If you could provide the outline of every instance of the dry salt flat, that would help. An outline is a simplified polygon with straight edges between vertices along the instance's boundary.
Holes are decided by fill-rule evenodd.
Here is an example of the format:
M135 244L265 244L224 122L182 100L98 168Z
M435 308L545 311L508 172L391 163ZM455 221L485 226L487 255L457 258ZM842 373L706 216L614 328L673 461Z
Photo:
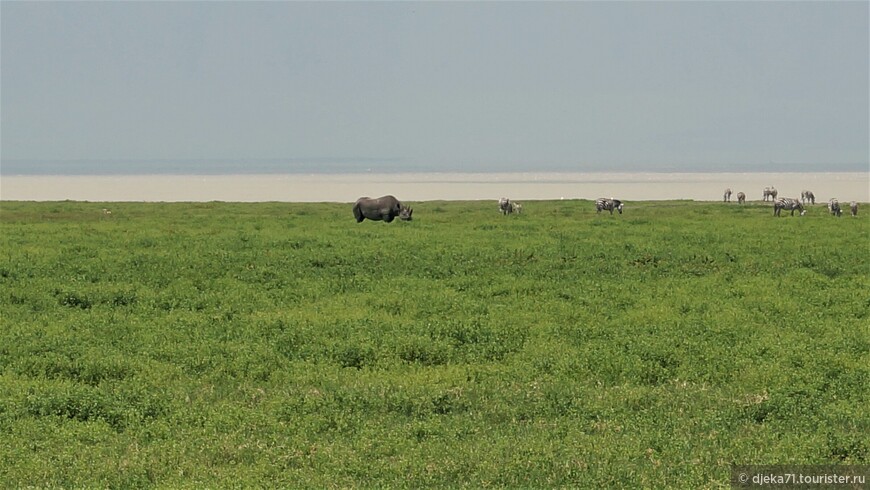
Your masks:
M414 173L195 175L107 175L85 176L46 175L32 176L17 175L0 177L0 200L51 201L67 200L101 202L198 202L217 201L240 202L351 202L362 196L377 196L392 194L405 201L458 200L478 200L497 199L503 196L518 200L592 199L600 197L613 197L628 201L685 199L701 201L720 201L726 187L733 190L732 200L736 200L736 192L744 192L749 200L761 200L764 187L775 186L780 196L798 198L804 188L813 191L818 202L834 197L842 201L870 202L870 172L757 173Z

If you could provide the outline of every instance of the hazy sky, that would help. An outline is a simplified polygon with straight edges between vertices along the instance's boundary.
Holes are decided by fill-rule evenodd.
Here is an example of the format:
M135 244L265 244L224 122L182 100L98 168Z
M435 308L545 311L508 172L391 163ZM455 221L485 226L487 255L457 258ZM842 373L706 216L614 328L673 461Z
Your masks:
M557 3L261 2L4 2L0 3L0 77L0 149L3 159L341 159L404 162L410 167L489 169L499 165L528 170L598 166L605 171L623 165L654 170L689 164L728 166L780 162L867 164L870 152L870 2L561 2Z

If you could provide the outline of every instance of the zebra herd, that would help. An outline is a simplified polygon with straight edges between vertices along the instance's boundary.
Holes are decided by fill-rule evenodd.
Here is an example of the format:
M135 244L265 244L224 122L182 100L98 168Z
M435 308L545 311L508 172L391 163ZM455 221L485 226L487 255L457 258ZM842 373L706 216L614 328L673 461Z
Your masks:
M828 209L831 214L839 217L842 213L838 200L835 198L831 198L828 203ZM856 217L858 210L858 203L855 201L850 201L850 210L851 216Z
M732 189L726 187L724 195L724 202L731 202ZM745 201L746 195L742 192L738 192L736 195L738 203L743 204Z
M499 209L502 213L504 215L515 213L519 214L522 213L522 204L504 197L499 199Z
M619 215L623 213L624 204L619 200L611 198L600 198L596 200L596 210L599 214L603 210L609 211L612 216L614 210L618 211ZM520 214L522 211L522 205L516 201L512 201L505 197L499 198L498 209L504 215L515 213Z
M801 217L807 213L806 204L815 204L814 192L807 190L802 191L800 200L782 197L778 197L778 192L774 186L763 188L763 201L770 200L773 204L774 216L780 217L782 210L790 211L792 217L797 210ZM612 215L615 209L621 215L625 204L620 200L612 198L598 198L595 202L596 213L601 213L602 210L607 211ZM499 210L504 215L522 212L522 205L503 196L499 201ZM842 212L837 199L833 198L828 201L828 210L832 215L840 216ZM857 201L851 201L850 206L851 215L856 218L858 210L858 205ZM731 202L732 188L726 188L723 197L724 202ZM745 203L746 197L745 192L739 192L735 195L739 204Z
M763 188L763 202L769 201L773 202L774 210L774 216L781 217L781 210L791 211L791 216L794 216L794 211L799 211L800 216L805 215L807 211L803 206L807 204L815 205L815 196L813 192L808 190L802 190L800 200L791 198L777 197L778 193L775 187L772 186ZM831 198L828 203L828 209L831 214L839 217L842 213L838 200L835 198ZM850 208L851 216L856 217L858 210L858 203L855 201L850 201ZM726 188L723 197L724 202L730 202L732 193L731 188ZM737 197L739 203L745 203L745 194L742 192L738 192Z

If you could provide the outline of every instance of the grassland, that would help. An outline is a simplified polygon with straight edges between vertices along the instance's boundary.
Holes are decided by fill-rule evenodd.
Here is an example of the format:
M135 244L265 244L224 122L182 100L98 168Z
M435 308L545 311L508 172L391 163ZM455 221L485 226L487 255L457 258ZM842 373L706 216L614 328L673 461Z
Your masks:
M2 202L0 223L0 487L439 487L725 487L731 464L867 464L870 457L870 267L870 213L836 219L816 205L807 216L774 218L769 205L678 202L628 203L625 215L596 215L590 201L527 202L524 214L504 217L488 202L416 202L413 223L354 222L349 204L116 203L111 205L75 202L35 203Z

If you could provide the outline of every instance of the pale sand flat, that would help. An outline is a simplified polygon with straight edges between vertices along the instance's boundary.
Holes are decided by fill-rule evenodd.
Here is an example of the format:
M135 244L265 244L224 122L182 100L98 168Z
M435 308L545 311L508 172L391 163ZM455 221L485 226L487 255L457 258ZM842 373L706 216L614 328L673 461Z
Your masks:
M748 201L761 201L764 186L776 186L780 196L799 198L803 189L814 191L818 204L834 196L841 202L870 202L870 172L802 173L522 173L281 174L271 175L129 175L107 176L3 176L0 180L0 200L56 201L63 200L88 201L202 202L209 201L247 202L353 202L359 197L392 194L404 201L457 200L495 200L503 196L516 200L594 199L601 197L615 197L626 201L686 199L702 201L721 201L726 186L733 190L732 201L736 201L737 192L745 192Z

